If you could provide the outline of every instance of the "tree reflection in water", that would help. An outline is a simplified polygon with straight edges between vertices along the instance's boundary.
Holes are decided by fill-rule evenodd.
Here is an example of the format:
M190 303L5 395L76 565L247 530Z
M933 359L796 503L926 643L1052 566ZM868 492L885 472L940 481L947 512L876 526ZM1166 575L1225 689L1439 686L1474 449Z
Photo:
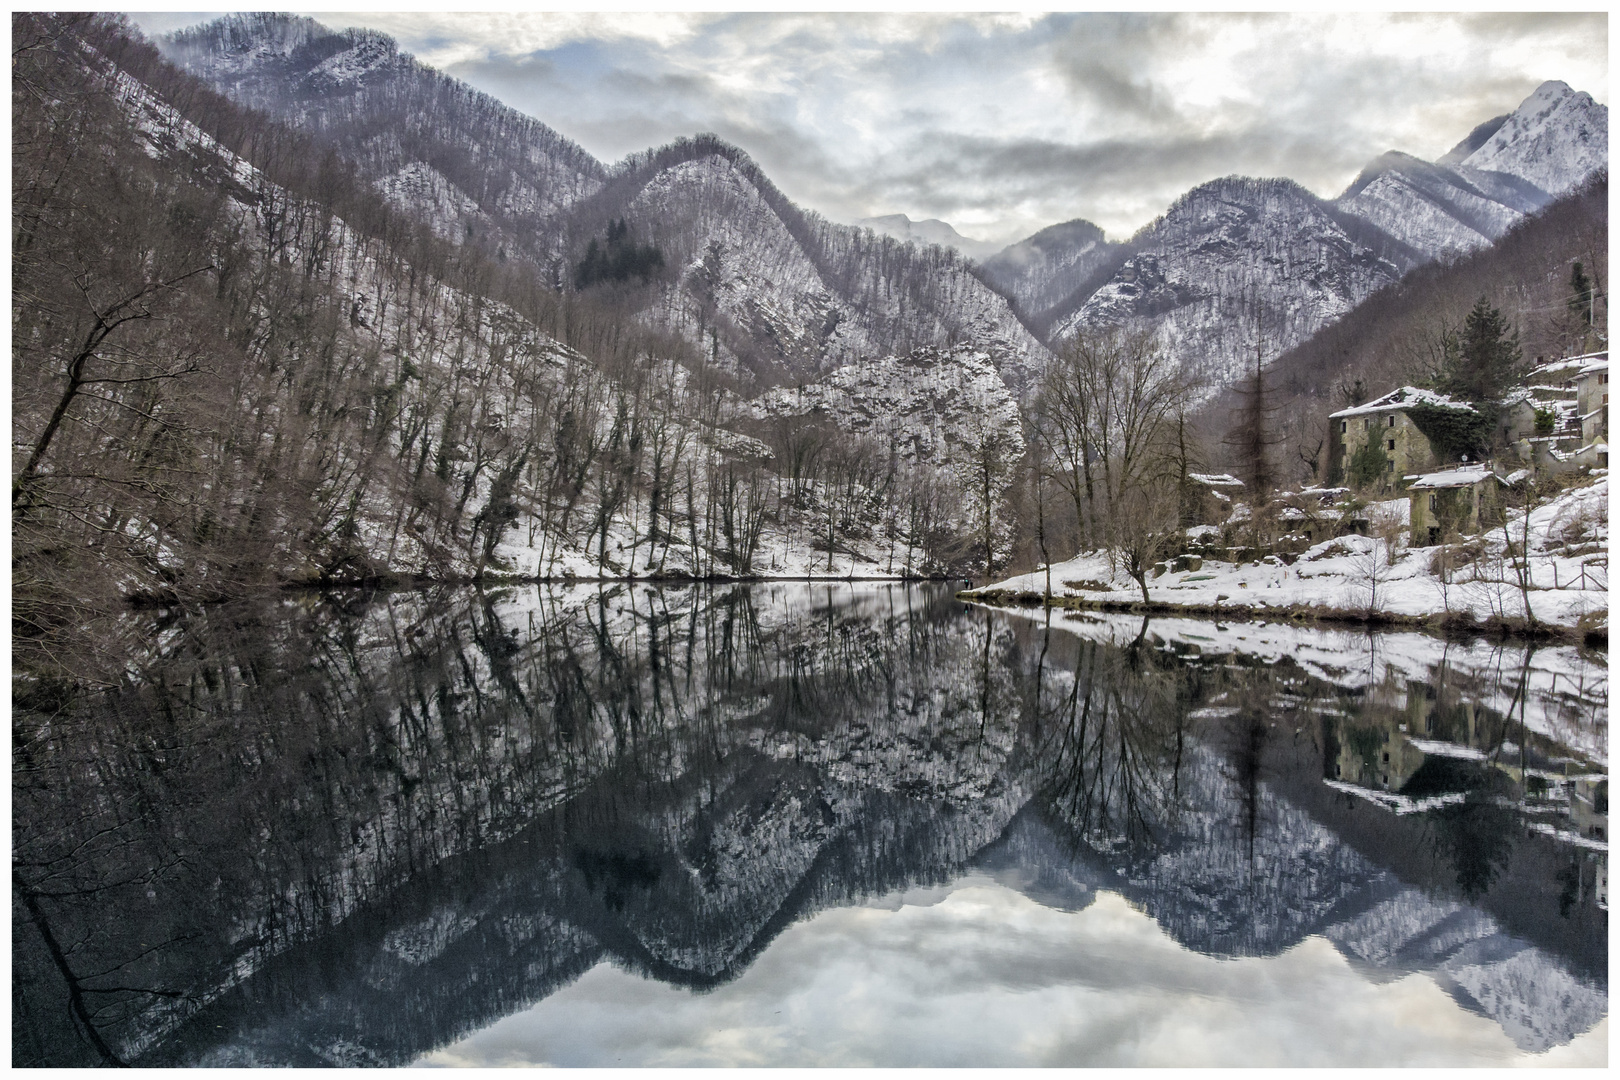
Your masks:
M1146 622L1114 642L1076 622L1052 626L962 606L940 587L793 585L659 588L597 587L315 595L189 614L132 614L150 647L109 693L19 684L14 696L14 1059L17 1064L399 1064L550 994L604 958L649 977L697 988L733 980L787 925L816 911L993 866L1043 903L1082 907L1086 888L1120 891L1187 947L1216 955L1273 955L1314 933L1361 960L1442 968L1465 947L1534 960L1566 1004L1532 1004L1526 1044L1566 1041L1606 1012L1606 926L1594 895L1601 864L1527 827L1518 805L1558 748L1528 731L1521 691L1517 716L1491 708L1505 682L1440 670L1420 689L1344 684L1297 666L1161 639ZM1411 749L1419 724L1427 740L1454 739L1462 758ZM1395 814L1368 800L1386 797L1435 802L1426 812ZM1471 938L1455 934L1457 903L1477 912Z

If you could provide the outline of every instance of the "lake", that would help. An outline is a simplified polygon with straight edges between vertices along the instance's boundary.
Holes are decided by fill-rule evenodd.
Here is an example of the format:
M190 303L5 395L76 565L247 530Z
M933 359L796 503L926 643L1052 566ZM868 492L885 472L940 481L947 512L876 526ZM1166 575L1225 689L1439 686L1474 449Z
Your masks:
M13 1056L17 1065L1331 1065L1605 1064L1607 1036L1607 659L1601 651L1273 624L989 610L960 603L944 585L785 583L717 586L591 585L300 594L191 612L135 611L131 629L147 645L112 691L26 686L14 695Z

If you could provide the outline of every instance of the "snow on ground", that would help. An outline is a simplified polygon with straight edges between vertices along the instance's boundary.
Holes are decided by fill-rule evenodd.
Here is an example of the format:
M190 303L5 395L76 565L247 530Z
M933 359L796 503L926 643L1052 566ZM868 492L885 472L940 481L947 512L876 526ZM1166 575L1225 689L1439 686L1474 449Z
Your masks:
M1573 629L1588 614L1607 622L1608 483L1605 475L1591 485L1566 492L1530 513L1530 568L1528 593L1521 586L1512 564L1504 558L1503 528L1497 527L1476 542L1477 553L1466 552L1463 546L1413 548L1398 540L1392 549L1383 539L1351 534L1314 545L1291 566L1274 556L1249 564L1204 560L1197 570L1169 571L1148 579L1149 601L1258 614L1311 610L1423 617L1459 614L1480 620L1524 618L1526 595L1537 622ZM1050 567L1051 595L1126 603L1142 601L1141 588L1107 552L1089 552ZM1043 568L984 587L993 590L1044 594L1048 572ZM1516 546L1524 535L1523 513L1510 511L1506 528ZM1406 500L1391 500L1386 509L1396 513L1406 506ZM1441 573L1447 554L1454 568Z

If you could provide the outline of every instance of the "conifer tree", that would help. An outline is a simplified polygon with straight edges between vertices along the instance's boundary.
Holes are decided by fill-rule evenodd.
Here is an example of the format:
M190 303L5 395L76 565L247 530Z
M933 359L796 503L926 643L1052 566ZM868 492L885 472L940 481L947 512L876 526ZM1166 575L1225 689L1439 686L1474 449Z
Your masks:
M1482 295L1466 318L1460 335L1450 341L1437 381L1437 389L1480 406L1496 403L1516 379L1522 355L1517 333L1502 312Z
M1567 302L1568 308L1581 325L1588 327L1592 325L1592 306L1594 289L1591 281L1587 276L1581 261L1574 261L1570 282L1571 294Z

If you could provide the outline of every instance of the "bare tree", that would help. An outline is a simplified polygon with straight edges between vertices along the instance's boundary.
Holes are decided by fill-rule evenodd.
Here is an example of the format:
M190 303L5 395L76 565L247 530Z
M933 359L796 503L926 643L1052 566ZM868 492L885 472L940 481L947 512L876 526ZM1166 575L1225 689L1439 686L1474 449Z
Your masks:
M1071 499L1078 523L1078 542L1085 548L1123 543L1128 532L1131 546L1140 549L1147 535L1159 536L1157 517L1145 514L1137 493L1151 491L1163 497L1162 485L1168 483L1167 503L1174 519L1189 465L1194 461L1183 418L1190 390L1173 362L1149 333L1114 329L1075 337L1048 369L1037 396L1035 431L1053 460L1052 477ZM1121 511L1133 522L1122 532Z

